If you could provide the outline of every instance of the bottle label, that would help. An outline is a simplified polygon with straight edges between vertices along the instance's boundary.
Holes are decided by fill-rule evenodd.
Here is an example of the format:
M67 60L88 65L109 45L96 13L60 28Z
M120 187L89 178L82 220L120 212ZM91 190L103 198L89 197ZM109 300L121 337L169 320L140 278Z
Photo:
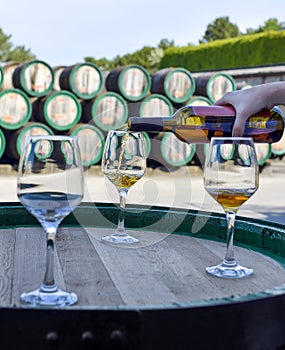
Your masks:
M200 126L204 126L205 124L205 117L201 116L191 116L189 117L183 118L181 122L182 122L182 125L192 126L195 127Z
M255 116L257 117L250 117L248 121L248 124L249 128L266 129L267 125L266 125L269 118L261 117Z

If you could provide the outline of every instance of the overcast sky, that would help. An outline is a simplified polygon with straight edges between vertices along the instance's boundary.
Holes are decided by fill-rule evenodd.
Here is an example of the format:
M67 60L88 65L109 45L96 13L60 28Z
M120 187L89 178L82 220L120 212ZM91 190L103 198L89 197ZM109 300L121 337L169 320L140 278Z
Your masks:
M277 18L279 22L285 22L285 0L240 0L236 1L220 0L145 0L141 1L131 0L82 0L78 1L56 0L43 1L33 0L10 0L2 4L0 14L0 27L4 33L11 36L10 42L15 46L24 46L39 58L52 66L61 65L68 65L83 62L86 56L112 59L117 55L122 55L135 52L145 46L157 46L161 39L174 40L176 45L181 46L190 43L197 44L204 34L208 24L212 23L217 18L223 16L229 16L230 21L238 26L243 33L248 28L257 28L270 18Z

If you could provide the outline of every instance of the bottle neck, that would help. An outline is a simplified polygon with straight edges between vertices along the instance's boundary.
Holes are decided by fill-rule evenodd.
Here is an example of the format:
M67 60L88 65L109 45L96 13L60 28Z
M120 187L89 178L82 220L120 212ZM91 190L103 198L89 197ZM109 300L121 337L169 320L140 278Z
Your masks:
M142 131L157 132L170 130L175 124L176 126L175 119L174 121L172 117L130 117L128 123L128 127L130 131Z

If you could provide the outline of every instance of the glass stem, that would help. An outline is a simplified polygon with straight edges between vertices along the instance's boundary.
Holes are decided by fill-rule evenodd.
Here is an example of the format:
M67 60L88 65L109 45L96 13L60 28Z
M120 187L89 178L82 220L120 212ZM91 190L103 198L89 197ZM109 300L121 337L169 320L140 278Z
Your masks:
M120 189L119 191L120 203L120 210L118 219L118 223L116 233L118 235L124 235L126 234L125 227L125 222L124 224L125 218L125 206L128 190L124 189Z
M233 242L234 232L235 216L236 216L235 212L231 211L226 211L227 227L227 243L226 254L224 260L224 264L228 265L232 265L231 266L236 264L236 262L234 254Z
M40 289L46 292L51 292L56 290L57 288L54 278L54 252L55 238L58 226L58 223L53 222L52 224L50 223L45 222L44 228L47 235L47 241L46 262L46 269L43 283Z

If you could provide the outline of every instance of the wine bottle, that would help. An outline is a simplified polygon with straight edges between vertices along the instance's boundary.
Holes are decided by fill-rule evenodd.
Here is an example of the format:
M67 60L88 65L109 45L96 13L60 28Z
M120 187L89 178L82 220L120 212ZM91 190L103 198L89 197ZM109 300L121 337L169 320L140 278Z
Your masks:
M175 112L172 116L166 117L130 117L128 123L128 129L131 131L139 131L154 132L167 131L172 132L181 140L188 143L208 143L212 137L228 137L232 135L232 128L236 117L235 109L231 106L184 106ZM284 129L284 115L280 108L276 106L270 110L264 109L247 119L245 126L244 136L253 138L254 142L261 143L274 143L281 139Z

